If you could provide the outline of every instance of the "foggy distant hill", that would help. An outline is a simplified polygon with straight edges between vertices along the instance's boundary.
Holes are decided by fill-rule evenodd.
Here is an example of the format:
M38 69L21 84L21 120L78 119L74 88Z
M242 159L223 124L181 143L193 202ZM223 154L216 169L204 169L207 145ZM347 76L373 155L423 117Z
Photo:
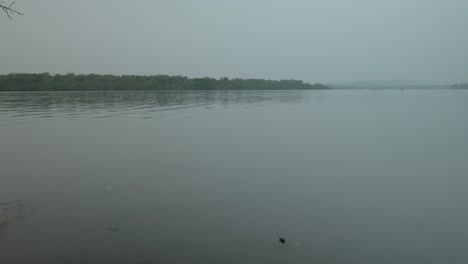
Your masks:
M464 83L466 84L455 84L450 87L453 89L468 89L468 83Z
M419 86L432 85L430 84L419 81L413 80L362 80L364 81L359 81L351 82L350 85L355 86Z
M428 86L432 85L424 82L413 80L400 80L396 79L394 80L363 80L350 82L340 83L328 84L331 86L341 87L344 88L348 87L349 88L361 88L386 87L390 87L413 86Z
M451 88L451 85L440 85L432 84L414 80L400 80L394 79L396 80L368 80L349 82L341 83L325 84L333 89L396 89L446 89Z

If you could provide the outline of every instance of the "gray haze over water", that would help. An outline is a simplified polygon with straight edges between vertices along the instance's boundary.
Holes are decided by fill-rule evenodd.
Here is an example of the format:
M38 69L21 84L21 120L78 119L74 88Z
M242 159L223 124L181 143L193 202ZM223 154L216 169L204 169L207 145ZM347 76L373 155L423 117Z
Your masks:
M464 0L290 0L286 1L270 0L206 0L194 1L190 0L126 1L118 0L80 1L44 0L18 0L14 7L25 14L10 21L5 15L0 17L0 29L3 34L0 51L0 74L23 72L136 74L158 74L181 75L192 77L227 77L279 79L298 79L310 82L335 83L362 80L374 80L411 79L430 84L448 84L468 82L468 35L466 31L466 13L468 1Z
M213 91L183 92L110 92L0 93L0 203L20 199L24 204L24 218L8 226L6 235L0 238L0 262L12 264L49 263L381 263L465 263L468 256L467 210L468 134L468 92L460 90L358 90L352 91ZM277 242L279 235L288 239L284 246Z

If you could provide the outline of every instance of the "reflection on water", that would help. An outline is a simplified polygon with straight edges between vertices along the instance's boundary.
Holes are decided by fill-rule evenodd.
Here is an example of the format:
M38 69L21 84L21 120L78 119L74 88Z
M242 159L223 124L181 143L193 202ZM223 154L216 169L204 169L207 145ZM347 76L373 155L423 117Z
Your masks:
M161 111L169 111L187 108L200 107L227 106L231 104L242 104L246 105L253 104L259 106L270 103L283 102L298 102L303 100L303 91L185 91L162 91L158 92L41 92L19 93L0 93L0 112L4 121L22 117L50 118L56 116L74 117L77 115L98 118L102 118L130 114L142 114ZM319 91L316 96L321 96Z
M45 263L358 263L465 263L468 256L465 249L468 244L466 194L468 163L468 121L468 95L467 91L246 91L112 92L0 93L0 203L0 211L0 229L0 263L16 264ZM13 221L20 208L8 201L22 200L27 208L21 221ZM285 244L278 243L279 236L287 239Z

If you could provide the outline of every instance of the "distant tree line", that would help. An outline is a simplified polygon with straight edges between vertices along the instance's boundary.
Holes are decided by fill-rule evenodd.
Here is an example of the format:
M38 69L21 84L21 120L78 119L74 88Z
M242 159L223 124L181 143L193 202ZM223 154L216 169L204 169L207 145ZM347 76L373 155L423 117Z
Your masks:
M230 79L226 77L218 79L208 78L189 78L181 76L156 75L150 76L124 75L120 76L110 75L91 74L87 75L76 75L72 73L61 75L50 75L49 73L33 74L22 74L16 74L0 75L0 91L135 91L158 90L311 90L328 89L327 86L320 84L311 84L296 80L282 80L278 81L259 79Z
M468 83L466 84L456 84L452 85L452 87L450 88L455 89L468 89Z

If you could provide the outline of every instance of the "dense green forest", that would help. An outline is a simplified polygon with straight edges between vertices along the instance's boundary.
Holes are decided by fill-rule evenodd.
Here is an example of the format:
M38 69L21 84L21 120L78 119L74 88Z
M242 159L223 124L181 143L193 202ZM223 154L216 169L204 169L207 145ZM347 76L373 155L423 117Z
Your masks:
M85 75L76 75L71 73L64 75L51 75L47 73L39 74L16 74L0 75L0 91L131 91L154 90L309 90L328 89L328 87L321 84L310 84L295 80L284 80L278 81L259 79L230 79L226 78L216 79L206 77L204 78L195 78L191 79L186 77L180 76L157 75L149 76L123 75L122 76L93 74Z

